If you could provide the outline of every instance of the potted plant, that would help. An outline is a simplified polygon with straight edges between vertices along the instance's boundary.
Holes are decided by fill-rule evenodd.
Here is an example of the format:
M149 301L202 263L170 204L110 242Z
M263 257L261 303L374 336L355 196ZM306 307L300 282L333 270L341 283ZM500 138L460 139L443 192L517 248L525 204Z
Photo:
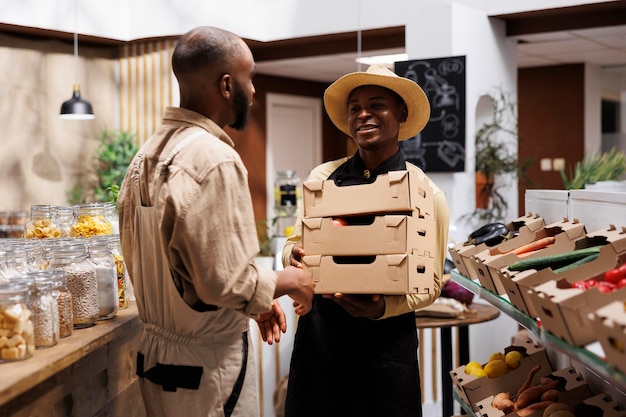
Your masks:
M476 207L474 211L464 216L467 220L474 219L482 223L502 220L506 214L508 204L506 198L501 194L500 189L505 183L502 176L509 173L515 177L523 177L526 170L532 162L528 160L519 162L516 151L518 139L516 105L509 94L499 88L494 94L489 96L493 109L493 118L483 123L475 134L475 149Z
M614 148L607 152L603 153L599 152L585 155L584 159L576 164L574 171L570 171L569 177L566 173L564 169L559 170L564 184L564 188L568 190L573 189L584 189L585 185L603 181L613 181L622 179L626 171L626 154Z

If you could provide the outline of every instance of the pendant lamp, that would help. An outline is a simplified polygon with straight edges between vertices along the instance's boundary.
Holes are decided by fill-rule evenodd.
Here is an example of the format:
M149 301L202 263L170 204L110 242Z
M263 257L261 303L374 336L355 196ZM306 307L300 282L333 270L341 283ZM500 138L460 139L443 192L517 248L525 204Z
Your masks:
M60 112L60 118L70 120L88 120L96 118L93 112L92 105L81 97L79 84L76 82L73 87L73 93L71 98L62 104ZM75 77L78 78L78 34L76 28L76 21L77 9L76 0L75 1L75 21L74 44L74 55Z

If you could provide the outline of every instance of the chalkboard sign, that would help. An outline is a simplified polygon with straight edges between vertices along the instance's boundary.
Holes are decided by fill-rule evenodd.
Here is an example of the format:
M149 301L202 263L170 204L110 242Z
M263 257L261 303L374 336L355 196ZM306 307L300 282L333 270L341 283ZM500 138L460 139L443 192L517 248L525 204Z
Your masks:
M430 102L431 110L430 118L426 126L421 133L410 139L399 142L400 149L408 160L428 172L462 172L465 168L465 108L466 104L465 89L465 56L396 62L394 68L397 75L410 79L419 84L426 94Z

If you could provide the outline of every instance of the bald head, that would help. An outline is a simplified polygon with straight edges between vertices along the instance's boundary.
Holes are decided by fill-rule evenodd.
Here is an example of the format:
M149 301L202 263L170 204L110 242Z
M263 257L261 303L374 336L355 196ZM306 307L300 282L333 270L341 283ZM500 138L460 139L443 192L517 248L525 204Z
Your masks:
M242 124L236 120L241 119L242 107L246 105L245 114L254 93L252 82L255 66L251 51L242 38L231 32L214 27L202 26L193 29L181 36L172 54L172 68L180 87L181 107L200 113L210 118L221 126L234 124L238 126Z
M193 29L181 36L174 50L172 58L172 65L173 71L179 82L183 83L189 78L200 72L209 71L216 74L225 72L232 63L232 59L242 53L242 40L236 35L228 31L213 27L204 26Z

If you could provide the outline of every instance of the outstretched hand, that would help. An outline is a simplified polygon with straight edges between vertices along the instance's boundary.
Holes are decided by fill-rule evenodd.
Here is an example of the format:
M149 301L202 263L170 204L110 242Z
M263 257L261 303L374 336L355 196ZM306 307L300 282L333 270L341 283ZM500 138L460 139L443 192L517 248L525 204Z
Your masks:
M277 343L280 341L281 333L285 333L287 328L286 325L286 318L284 312L280 306L277 299L272 300L272 306L270 311L261 315L256 319L263 341L271 345L275 342Z

